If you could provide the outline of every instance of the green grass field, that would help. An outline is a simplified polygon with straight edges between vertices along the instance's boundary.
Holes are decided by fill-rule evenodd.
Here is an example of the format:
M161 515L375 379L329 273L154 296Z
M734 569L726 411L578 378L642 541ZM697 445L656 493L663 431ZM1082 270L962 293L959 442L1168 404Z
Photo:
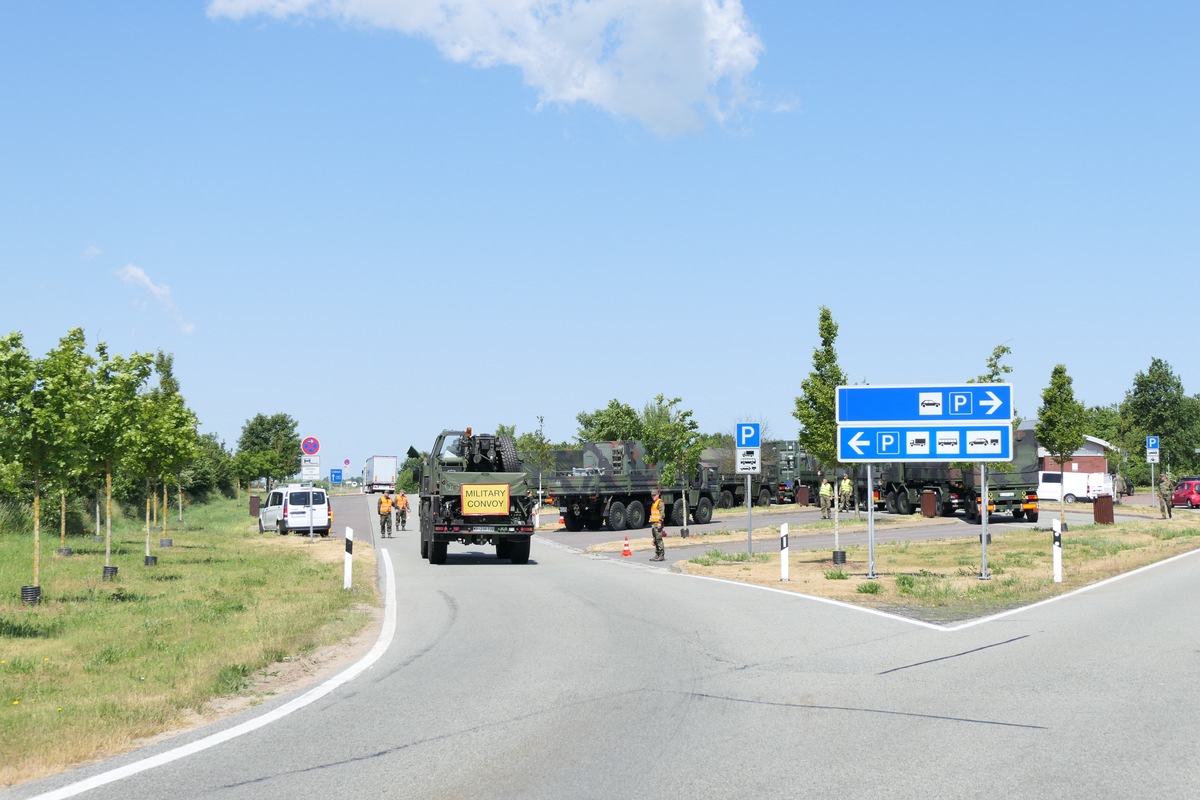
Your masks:
M112 547L113 581L102 581L105 544L85 535L67 539L73 555L58 557L59 531L41 532L40 605L22 604L20 587L32 584L33 532L0 532L0 753L0 786L7 786L127 748L138 739L182 726L212 700L242 692L255 672L355 634L369 622L377 602L373 553L367 547L357 550L353 590L343 590L342 541L259 535L243 503L220 500L189 508L182 526L172 515L167 532L174 546L159 547L161 531L151 532L151 551L158 565L144 565L145 531L141 520L115 518Z

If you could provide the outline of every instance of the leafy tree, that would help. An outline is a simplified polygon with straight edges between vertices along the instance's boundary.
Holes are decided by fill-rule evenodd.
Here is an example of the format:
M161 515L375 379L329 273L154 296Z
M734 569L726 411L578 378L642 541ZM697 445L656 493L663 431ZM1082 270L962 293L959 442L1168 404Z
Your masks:
M297 431L297 422L284 412L269 416L259 413L245 423L238 444L239 456L243 451L252 454L241 461L241 467L254 470L249 478L266 478L270 489L271 482L280 480L298 472L300 467L300 437Z
M49 479L64 487L81 466L78 455L85 427L90 359L84 350L85 338L81 328L73 328L60 341L58 347L39 360L31 357L20 333L14 332L0 341L0 416L4 421L5 443L32 484L33 518L33 586L40 586L40 502L44 483Z
M1126 395L1124 406L1128 416L1127 439L1131 455L1136 451L1144 457L1146 435L1157 435L1160 440L1160 451L1164 464L1168 463L1177 468L1187 469L1195 463L1194 449L1200 445L1194 412L1197 406L1185 395L1181 380L1175 374L1167 362L1153 357L1147 372L1138 372L1135 376L1132 388Z
M413 470L421 466L423 459L426 454L419 454L416 456L410 456L406 458L399 468L397 475L397 488L402 489L408 493L415 493L419 491L419 487L417 482L413 476Z
M801 384L802 394L796 398L793 414L801 425L798 437L801 448L822 464L828 466L837 464L836 389L846 383L846 373L839 367L835 346L839 328L827 306L821 306L819 312L818 331L821 345L813 350L813 367L808 376ZM837 518L835 514L834 544L835 550L839 549ZM834 480L835 492L839 482Z
M88 474L104 480L106 509L105 534L106 566L111 565L111 526L114 470L131 444L134 428L130 423L135 417L139 392L150 374L152 362L148 354L135 353L128 357L110 356L106 343L99 343L96 348L96 358L91 379L88 407L88 424L84 434L86 444L85 453L89 465Z
M677 480L685 487L689 476L698 474L701 448L697 431L698 426L692 417L692 411L678 408L682 401L678 398L667 399L661 394L655 397L654 405L645 416L646 422L642 437L649 461L660 465L661 484L670 485ZM684 506L684 525L687 520L687 502Z
M1052 371L1049 385L1042 391L1042 403L1036 428L1036 434L1039 445L1047 450L1059 466L1061 475L1065 463L1084 444L1084 406L1075 399L1072 380L1063 364L1057 364ZM1060 519L1064 514L1064 505L1060 500Z
M233 458L215 433L206 433L199 437L196 443L196 453L192 463L183 470L181 476L184 490L193 498L201 499L218 492L227 497L233 497L235 478L233 466Z
M576 435L578 442L614 441L621 440L644 440L643 420L632 407L612 398L606 408L591 413L581 412L576 417L579 427Z
M966 382L983 384L1004 382L1005 377L1013 372L1013 368L1009 365L1003 363L1003 359L1012 353L1011 348L1002 344L995 347L987 359L985 372ZM985 465L989 472L994 471L1007 473L1015 470L1015 465L1011 462L987 462ZM1014 448L1017 441L1018 431L1021 421L1014 408L1012 420L1010 424L1010 439ZM965 472L976 469L978 462L955 462L954 466Z

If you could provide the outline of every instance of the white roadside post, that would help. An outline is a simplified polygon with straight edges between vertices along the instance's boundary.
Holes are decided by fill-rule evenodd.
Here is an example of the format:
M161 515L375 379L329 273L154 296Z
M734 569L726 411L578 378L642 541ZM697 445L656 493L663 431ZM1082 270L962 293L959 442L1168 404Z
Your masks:
M352 528L348 527L345 530L344 579L343 588L347 590L351 589L352 579L352 553L353 549L354 533Z
M788 537L789 527L787 522L781 524L780 531L781 561L781 575L780 582L789 582L789 561Z
M1056 518L1052 520L1053 542L1053 582L1058 583L1062 583L1062 542L1061 521Z

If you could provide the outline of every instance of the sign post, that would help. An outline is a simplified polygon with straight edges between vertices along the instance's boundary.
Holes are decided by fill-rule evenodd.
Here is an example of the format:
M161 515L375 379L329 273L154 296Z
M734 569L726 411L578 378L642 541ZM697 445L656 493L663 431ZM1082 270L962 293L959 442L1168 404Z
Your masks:
M868 464L868 493L873 490L870 464L880 462L980 462L981 580L990 579L987 567L987 521L989 502L986 463L1013 461L1012 422L1013 417L1011 384L989 384L904 385L888 386L838 386L836 392L836 418L838 426L838 462ZM869 572L874 575L874 505L872 501L868 519Z
M748 519L747 527L748 549L748 554L753 556L752 525L751 475L761 474L760 450L761 442L761 427L759 423L739 423L737 427L736 440L736 473L746 475L745 495Z
M1155 465L1160 463L1160 438L1156 435L1150 435L1146 437L1146 459L1151 469L1150 494L1151 494L1150 505L1152 508L1155 504L1155 498L1158 492L1157 485L1155 481Z

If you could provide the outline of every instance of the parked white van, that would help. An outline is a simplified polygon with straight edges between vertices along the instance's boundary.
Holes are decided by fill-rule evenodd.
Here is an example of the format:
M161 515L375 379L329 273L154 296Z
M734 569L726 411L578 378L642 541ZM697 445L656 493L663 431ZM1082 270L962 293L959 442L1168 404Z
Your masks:
M311 528L314 533L325 537L329 535L333 520L331 505L327 494L323 489L307 484L289 484L275 487L270 493L265 504L261 506L258 526L261 533L275 528L281 536L291 532L306 533Z
M1113 495L1113 475L1106 473L1087 473L1049 470L1039 472L1039 481L1038 496L1040 501L1056 501L1061 500L1067 503L1073 503L1079 500L1092 501L1100 495Z

